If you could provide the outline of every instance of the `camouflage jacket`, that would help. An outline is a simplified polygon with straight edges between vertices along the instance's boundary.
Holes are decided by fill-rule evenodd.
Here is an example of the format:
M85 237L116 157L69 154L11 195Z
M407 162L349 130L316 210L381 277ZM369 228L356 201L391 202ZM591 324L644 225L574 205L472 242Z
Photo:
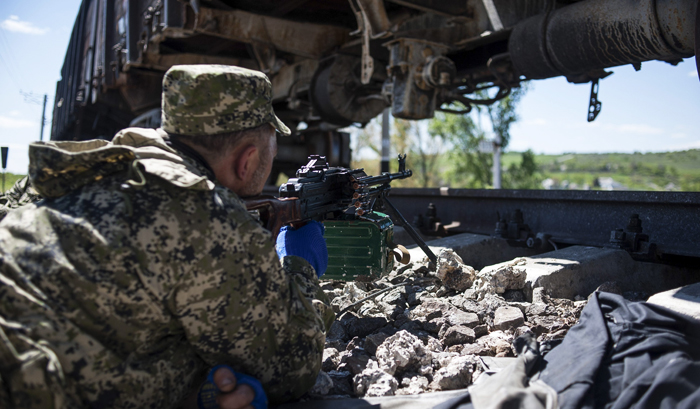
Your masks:
M30 146L30 179L43 200L10 212L0 225L0 408L74 408L87 407L148 408L176 406L211 365L225 363L262 381L272 403L299 397L314 384L321 365L326 330L334 318L311 265L299 257L286 257L280 264L269 232L257 224L234 193L216 183L205 167L168 146L155 130L131 128L119 132L112 141L35 143Z
M0 220L2 220L10 211L30 203L36 202L41 199L38 193L31 185L27 176L17 181L10 189L0 196Z

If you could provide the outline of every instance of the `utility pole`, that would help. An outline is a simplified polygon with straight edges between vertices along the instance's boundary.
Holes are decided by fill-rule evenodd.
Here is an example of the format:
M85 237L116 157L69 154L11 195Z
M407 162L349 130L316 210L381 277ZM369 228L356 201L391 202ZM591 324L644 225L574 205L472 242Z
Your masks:
M501 148L502 140L500 135L496 132L493 148L493 185L494 189L501 189Z
M382 132L381 155L381 164L380 173L389 172L390 148L390 109L386 108L383 112L382 121Z
M45 123L45 111L47 103L47 94L45 94L44 97L43 101L43 105L41 121L40 140L41 141L43 141L43 135Z
M45 111L47 103L48 95L44 93L43 101L43 105L41 121L40 136L40 140L43 141L43 135L45 123L46 122ZM41 104L40 99L34 93L30 92L24 92L20 90L20 94L24 96L25 102L36 104Z
M7 160L9 147L0 147L1 157L2 167L3 171L2 178L2 191L4 194L5 190L5 182L6 174Z

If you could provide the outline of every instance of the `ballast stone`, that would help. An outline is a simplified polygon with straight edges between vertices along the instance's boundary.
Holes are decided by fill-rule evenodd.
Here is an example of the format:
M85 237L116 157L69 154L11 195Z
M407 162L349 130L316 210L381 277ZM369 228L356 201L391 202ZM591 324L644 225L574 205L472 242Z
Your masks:
M501 307L496 310L494 318L494 327L500 330L504 331L516 328L524 324L524 317L523 313L520 308L514 307Z

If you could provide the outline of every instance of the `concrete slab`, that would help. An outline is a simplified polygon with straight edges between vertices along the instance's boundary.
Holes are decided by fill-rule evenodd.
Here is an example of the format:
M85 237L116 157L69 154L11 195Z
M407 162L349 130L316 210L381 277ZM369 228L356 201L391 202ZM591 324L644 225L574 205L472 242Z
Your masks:
M525 295L531 301L533 287L544 287L549 295L558 298L572 299L576 296L586 297L604 282L617 281L622 292L632 291L650 294L700 281L700 271L691 269L652 263L644 263L633 260L626 251L582 246L572 246L565 249L502 263L485 268L482 273L488 270L510 269L526 273Z
M700 283L690 285L655 294L648 299L649 303L659 305L694 318L700 321Z
M518 257L533 256L545 252L546 250L509 246L505 240L493 238L491 236L467 233L426 241L429 247L437 256L442 249L451 248L461 257L464 263L478 270L490 265L498 263ZM401 228L395 226L395 242L407 247L411 256L411 260L417 261L425 257L424 253ZM423 239L431 239L427 237Z

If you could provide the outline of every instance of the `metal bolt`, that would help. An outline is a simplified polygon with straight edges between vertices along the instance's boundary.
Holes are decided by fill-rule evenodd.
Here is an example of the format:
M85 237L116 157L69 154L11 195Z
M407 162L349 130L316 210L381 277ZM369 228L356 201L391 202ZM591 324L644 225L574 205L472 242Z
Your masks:
M623 229L617 229L611 232L610 241L612 242L619 243L623 241L624 241L625 235L626 235Z
M633 233L641 233L642 231L642 222L638 214L632 214L629 220L626 230Z

